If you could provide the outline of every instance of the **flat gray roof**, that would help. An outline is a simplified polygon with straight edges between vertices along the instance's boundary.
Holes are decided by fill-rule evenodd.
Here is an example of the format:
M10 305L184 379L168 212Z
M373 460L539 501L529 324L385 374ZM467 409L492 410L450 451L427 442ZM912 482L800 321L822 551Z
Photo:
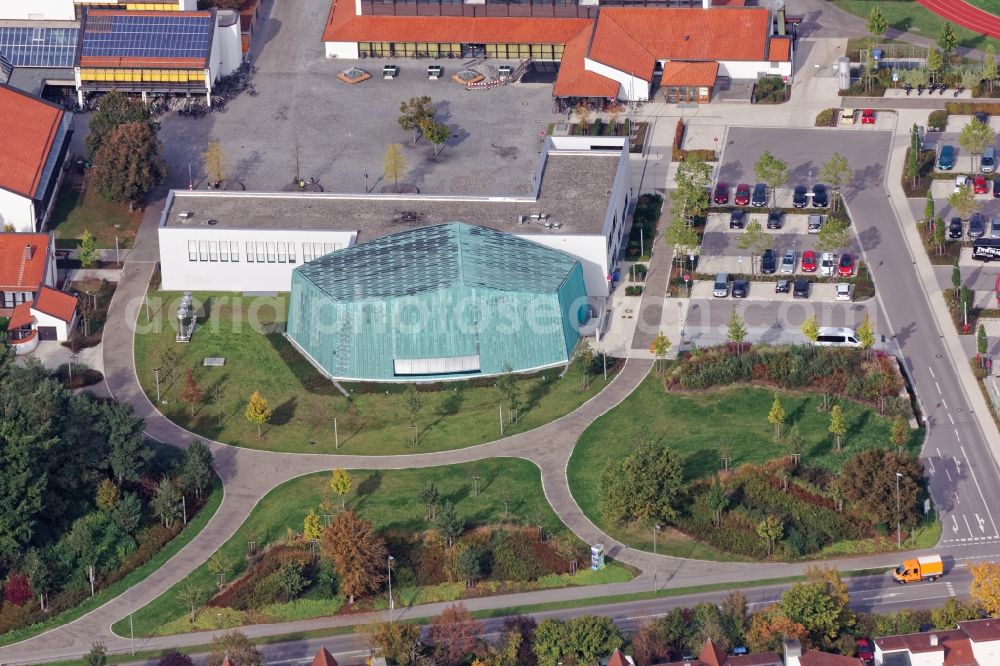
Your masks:
M409 229L457 221L510 233L543 232L547 230L539 219L520 224L519 215L547 214L549 223L561 225L558 233L601 234L621 154L618 150L603 152L549 152L544 167L538 200L530 193L499 197L484 197L457 195L410 195L380 194L205 192L175 191L171 206L164 214L163 223L166 227L254 229L317 229L358 231L358 243ZM192 214L188 220L179 219L182 212Z

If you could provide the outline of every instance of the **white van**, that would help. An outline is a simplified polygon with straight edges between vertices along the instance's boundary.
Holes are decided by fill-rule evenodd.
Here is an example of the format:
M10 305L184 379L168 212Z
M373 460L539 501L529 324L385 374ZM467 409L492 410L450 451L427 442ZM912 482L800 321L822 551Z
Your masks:
M860 347L860 342L857 333L855 329L843 327L820 327L817 338L814 344L817 346L827 346Z

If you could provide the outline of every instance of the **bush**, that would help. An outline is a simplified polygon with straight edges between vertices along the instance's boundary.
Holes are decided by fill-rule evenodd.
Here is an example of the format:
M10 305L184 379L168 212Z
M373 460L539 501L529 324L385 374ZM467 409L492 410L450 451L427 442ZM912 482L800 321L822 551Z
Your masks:
M684 133L685 133L685 124L683 119L679 119L676 125L673 146L673 150L677 151L682 149Z
M536 579L542 572L533 555L533 543L524 531L510 532L501 531L494 535L494 546L492 552L492 562L491 579L506 581L527 581Z
M82 364L74 363L73 366L72 377L70 380L68 364L62 364L53 374L53 378L59 381L67 388L72 390L94 385L103 381L104 377L101 372ZM100 339L98 336L98 343Z
M946 127L948 122L949 114L949 110L935 110L930 113L928 119L928 128L935 128L938 130L943 131Z
M913 185L911 181L906 177L905 170L901 181L901 184L907 197L912 198L925 197L933 178L936 155L935 150L921 150L918 159L918 176L916 185ZM908 148L906 158L904 164L908 163L911 148Z
M643 285L628 285L625 289L625 296L640 296L643 292Z
M836 108L830 108L822 111L816 116L815 123L815 127L833 127L837 126L840 110Z
M957 115L971 115L978 112L984 112L993 115L1000 114L1000 104L996 103L982 102L946 102L945 107L946 111L944 113L949 113Z
M761 78L756 83L752 95L752 102L757 103L773 104L786 102L790 96L790 90L783 80L781 76L766 76Z
M4 586L4 599L8 604L12 604L18 606L22 606L34 596L27 576L21 573L13 573L8 578Z

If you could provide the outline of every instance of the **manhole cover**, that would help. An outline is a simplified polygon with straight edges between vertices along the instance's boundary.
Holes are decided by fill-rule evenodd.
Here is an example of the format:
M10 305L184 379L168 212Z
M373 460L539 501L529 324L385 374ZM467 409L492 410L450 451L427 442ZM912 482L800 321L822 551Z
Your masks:
M965 410L962 408L957 408L958 413L959 412L963 412Z
M943 356L940 354L935 354L935 358L940 358Z

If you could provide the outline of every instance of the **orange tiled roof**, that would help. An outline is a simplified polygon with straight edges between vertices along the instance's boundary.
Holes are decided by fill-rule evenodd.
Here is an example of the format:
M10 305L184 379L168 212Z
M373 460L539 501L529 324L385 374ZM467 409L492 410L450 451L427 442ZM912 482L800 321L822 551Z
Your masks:
M983 642L1000 640L1000 620L992 619L985 619L959 622L958 626L973 642Z
M585 58L593 27L589 26L566 43L556 80L553 89L553 97L617 97L620 87L619 82L585 69Z
M13 233L0 233L0 290L19 291L35 291L44 283L46 263L49 252L49 234ZM30 252L25 251L30 247ZM0 159L0 165L4 161Z
M312 663L312 666L338 666L338 662L333 657L325 647L320 647L316 654Z
M791 58L791 37L787 36L777 36L769 38L770 40L767 60L774 62L788 62Z
M620 650L616 649L612 654L606 666L629 666L629 663L623 654Z
M34 319L30 311L31 305L28 301L15 307L7 325L7 330L11 331L19 328L28 327L34 323Z
M590 58L619 70L645 76L650 73L656 60L672 60L765 61L768 30L768 10L764 8L721 8L708 10L685 8L634 8L608 7L601 10L589 53Z
M38 292L32 309L36 310L65 322L71 322L76 311L79 299L64 292L58 291L44 285Z
M713 86L717 77L719 66L718 62L695 62L671 61L664 65L661 81L661 86Z
M801 666L865 666L861 659L842 655L836 655L829 653L810 650L801 656L799 660Z
M0 131L0 187L29 198L33 198L38 187L45 164L50 152L63 116L63 110L55 105L0 84L0 117L3 121Z
M396 42L533 44L564 44L590 24L591 19L419 16L356 15L354 2L350 0L334 1L322 39L328 42L350 42L373 41Z

